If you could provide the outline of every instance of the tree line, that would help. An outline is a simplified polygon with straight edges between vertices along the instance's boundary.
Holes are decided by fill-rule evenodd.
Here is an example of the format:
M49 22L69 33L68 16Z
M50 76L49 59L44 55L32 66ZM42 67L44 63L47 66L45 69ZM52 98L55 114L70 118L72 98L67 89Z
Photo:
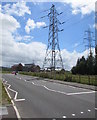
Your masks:
M86 60L84 56L83 55L80 59L78 58L76 66L74 66L71 70L72 74L76 74L85 75L97 75L97 45L95 48L95 55L94 57L92 53L90 53L90 55L86 58Z

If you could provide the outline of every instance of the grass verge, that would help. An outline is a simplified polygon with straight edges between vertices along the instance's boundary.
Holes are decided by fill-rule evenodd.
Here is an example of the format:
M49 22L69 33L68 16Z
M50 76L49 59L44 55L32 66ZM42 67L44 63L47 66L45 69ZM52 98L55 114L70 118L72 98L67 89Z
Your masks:
M20 72L20 74L34 76L45 78L53 79L58 80L69 82L74 82L84 84L90 85L97 86L97 74L96 76L92 75L73 75L69 73L66 73L62 74L64 73L60 74L56 73L56 74L48 72L44 73L46 72Z
M1 80L0 78L0 107L2 105L6 105L11 104L11 101L7 94L7 93Z

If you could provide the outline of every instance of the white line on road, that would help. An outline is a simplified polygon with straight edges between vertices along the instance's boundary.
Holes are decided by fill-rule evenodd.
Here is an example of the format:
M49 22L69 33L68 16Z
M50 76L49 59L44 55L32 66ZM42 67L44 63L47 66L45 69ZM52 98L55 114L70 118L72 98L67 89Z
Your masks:
M68 118L65 116L63 116L63 118Z
M97 108L94 109L97 110Z
M68 93L64 92L51 89L46 86L42 85L35 84L34 82L28 81L24 79L25 82L29 82L36 86L41 86L50 91L54 92L59 93L70 96L71 95L77 95L86 94L95 93L95 91L82 92L72 93Z
M33 81L32 84L37 86L41 86L50 91L61 93L66 95L66 93L64 92L54 90L47 87L43 85L39 85L34 83Z
M7 88L11 91L15 93L15 95L14 100L17 101L24 101L26 99L17 99L18 92L10 88L12 86L6 82L8 81L6 81L5 84L9 86Z
M19 120L21 120L21 117L16 106L15 105L14 101L12 99L7 89L6 90L6 86L5 89L8 95L11 100L13 106L16 113L16 115L18 119Z
M72 93L68 93L64 92L51 89L46 86L42 85L35 84L33 81L32 84L37 86L41 86L50 91L59 93L67 95L77 95L84 94L95 93L95 91L83 92ZM28 81L27 80L27 82L28 82Z
M91 112L90 108L89 110L88 108L88 112Z
M95 93L95 91L90 91L88 92L83 92L71 93L67 93L67 95L77 95L84 94Z
M75 114L72 114L72 116L75 116Z
M81 112L82 115L84 112Z

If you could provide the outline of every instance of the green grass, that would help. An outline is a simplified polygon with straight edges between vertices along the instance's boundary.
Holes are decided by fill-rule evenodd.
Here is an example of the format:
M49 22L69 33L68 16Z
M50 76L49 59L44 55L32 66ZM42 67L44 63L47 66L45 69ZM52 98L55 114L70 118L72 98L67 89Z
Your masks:
M12 72L10 71L1 71L2 75L4 72L4 74L8 74Z
M39 77L52 79L64 81L71 82L73 82L85 84L97 86L97 74L96 76L92 75L86 76L88 75L72 75L71 73L67 72L63 73L65 74L59 73L61 74L56 73L56 74L48 72L47 73L41 72L36 72L38 73L32 72L20 72L20 74L28 75L33 76L38 76Z
M1 80L0 81L0 105L6 105L11 104L11 101L7 94L7 93Z

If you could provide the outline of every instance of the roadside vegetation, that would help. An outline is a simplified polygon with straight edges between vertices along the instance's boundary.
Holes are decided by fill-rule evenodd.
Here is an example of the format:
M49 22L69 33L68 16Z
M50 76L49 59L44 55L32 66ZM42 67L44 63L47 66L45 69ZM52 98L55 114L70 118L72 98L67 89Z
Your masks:
M72 73L68 72L61 73L57 72L56 73L50 72L20 72L20 74L34 76L45 78L47 78L51 79L64 81L69 82L75 82L85 84L97 86L97 75L73 75Z
M1 80L0 78L0 107L2 105L6 105L11 104L11 101L7 94L7 93Z
M72 73L76 75L76 74L85 75L97 75L97 45L95 48L95 55L94 57L91 51L89 55L86 59L83 55L82 58L78 58L76 66L75 66L71 69Z
M10 71L2 71L2 75L4 72L4 74L8 74L12 72Z

